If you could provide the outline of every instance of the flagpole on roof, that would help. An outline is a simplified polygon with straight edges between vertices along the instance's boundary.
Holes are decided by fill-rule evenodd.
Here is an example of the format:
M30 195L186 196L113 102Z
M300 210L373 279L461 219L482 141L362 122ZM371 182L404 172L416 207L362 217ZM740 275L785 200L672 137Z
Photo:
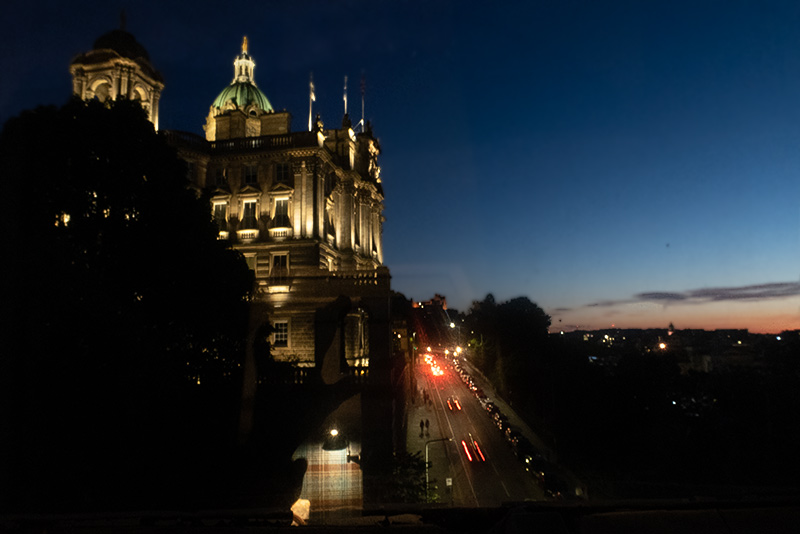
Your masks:
M314 72L310 73L309 90L309 110L308 127L309 131L312 131L312 119L313 103L315 100L315 90L313 80L313 73Z
M364 73L362 71L361 84L361 93L362 115L361 119L362 131L364 131L365 127L364 117L365 115L364 111L365 93L366 84L365 77Z
M346 74L344 77L344 90L343 94L344 108L344 115L347 115L347 102L348 104L347 95L347 84L348 78Z

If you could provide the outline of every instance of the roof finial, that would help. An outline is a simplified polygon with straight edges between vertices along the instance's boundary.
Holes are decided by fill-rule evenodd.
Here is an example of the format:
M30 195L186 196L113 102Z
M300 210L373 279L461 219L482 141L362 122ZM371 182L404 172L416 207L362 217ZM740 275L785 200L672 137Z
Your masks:
M122 8L120 14L120 30L125 31L126 31L126 15L125 10L126 9Z
M244 36L242 46L242 52L243 54L247 54L248 42L247 38L248 37Z

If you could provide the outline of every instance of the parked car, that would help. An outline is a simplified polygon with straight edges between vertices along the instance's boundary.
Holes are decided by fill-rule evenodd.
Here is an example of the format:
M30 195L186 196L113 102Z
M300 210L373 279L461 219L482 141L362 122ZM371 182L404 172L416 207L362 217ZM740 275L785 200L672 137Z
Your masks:
M544 474L543 488L546 496L553 500L563 500L571 498L574 496L574 491L572 491L569 485L561 475L552 471L546 472Z
M497 426L501 431L501 432L505 432L505 430L509 425L508 419L505 415L500 412L495 414L494 419Z
M523 438L522 434L517 428L512 426L508 426L505 430L505 438L508 443L513 445L517 441L521 438Z
M542 487L543 487L547 474L553 472L554 468L545 458L542 453L525 440L518 442L516 449L517 455L520 460L531 477ZM526 445L519 445L522 443L526 443Z
M497 426L500 431L504 433L505 433L506 429L511 425L506 417L501 417L497 422Z
M512 448L517 458L523 461L525 456L541 455L539 451L528 439L523 436L518 440L512 444Z

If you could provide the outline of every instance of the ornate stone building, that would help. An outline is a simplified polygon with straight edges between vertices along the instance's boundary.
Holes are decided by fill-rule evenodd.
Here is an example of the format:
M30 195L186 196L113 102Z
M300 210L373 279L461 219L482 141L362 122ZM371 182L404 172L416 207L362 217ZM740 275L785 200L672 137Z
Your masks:
M365 373L372 355L389 352L388 322L389 274L383 263L382 225L383 195L378 162L381 147L368 125L356 135L346 114L340 128L325 128L318 116L311 131L292 132L290 112L276 111L254 80L255 63L245 38L239 55L235 56L233 81L212 101L204 128L205 139L195 134L172 131L163 132L188 164L191 183L200 191L210 193L212 215L219 229L219 239L226 240L243 255L255 275L256 310L272 323L272 353L276 360L292 362L301 367L320 367L325 354L334 350L344 370L357 368ZM120 96L141 100L153 124L158 126L158 102L164 81L149 61L147 53L131 34L119 28L100 37L92 50L75 58L70 66L74 93L82 98L114 99ZM333 348L322 346L315 323L321 322L320 311L340 297L349 299Z
M288 111L276 111L254 79L255 63L245 39L235 60L233 81L212 101L204 128L205 136L175 131L161 131L187 163L191 185L210 198L210 215L216 223L220 238L242 253L255 277L248 344L251 348L266 322L273 328L270 337L272 357L292 371L287 381L325 389L327 398L349 399L359 408L349 416L345 404L331 412L326 421L336 421L349 440L346 463L357 457L362 469L387 468L394 445L404 449L404 362L393 350L392 336L390 275L383 263L383 193L378 162L381 148L368 123L356 134L346 113L339 128L326 128L318 116L309 131L293 132ZM144 49L125 30L115 30L97 40L94 49L72 61L73 93L83 98L139 98L156 128L158 124L158 98L164 83L150 64ZM276 379L286 386L287 374L270 375L259 372L262 385ZM250 381L245 368L245 388ZM247 358L246 369L255 360Z
M321 364L315 325L317 310L341 296L354 299L343 324L343 353L350 367L368 367L371 340L370 322L387 311L366 310L360 300L389 296L389 274L383 263L382 227L383 194L377 161L381 148L369 128L356 135L346 115L339 129L326 129L318 118L312 131L291 132L291 114L274 110L265 94L257 86L254 79L255 64L245 37L240 54L234 60L234 80L213 100L205 125L205 140L186 134L171 133L171 138L189 164L191 179L199 190L211 191L212 212L219 229L219 238L227 240L244 255L255 275L257 298L273 325L272 350L275 359L295 362L298 366L312 367Z
M154 127L158 129L160 95L164 85L162 75L151 65L147 51L137 42L133 35L121 28L107 33L97 39L92 50L73 59L70 68L73 84L73 94L84 100L95 98L101 101L123 97L140 101Z

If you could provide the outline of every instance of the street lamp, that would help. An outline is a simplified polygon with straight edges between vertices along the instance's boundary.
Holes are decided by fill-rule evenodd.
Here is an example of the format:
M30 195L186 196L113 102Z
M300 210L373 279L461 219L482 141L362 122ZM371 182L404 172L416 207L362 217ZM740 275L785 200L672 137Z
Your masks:
M327 451L342 450L348 448L349 442L344 434L334 427L335 428L330 429L323 441L322 449Z
M444 437L446 438L439 438L426 441L425 446L425 477L426 483L425 487L426 491L426 503L429 499L429 489L428 491L429 483L429 465L428 446L430 443L444 441L452 442L452 438Z

